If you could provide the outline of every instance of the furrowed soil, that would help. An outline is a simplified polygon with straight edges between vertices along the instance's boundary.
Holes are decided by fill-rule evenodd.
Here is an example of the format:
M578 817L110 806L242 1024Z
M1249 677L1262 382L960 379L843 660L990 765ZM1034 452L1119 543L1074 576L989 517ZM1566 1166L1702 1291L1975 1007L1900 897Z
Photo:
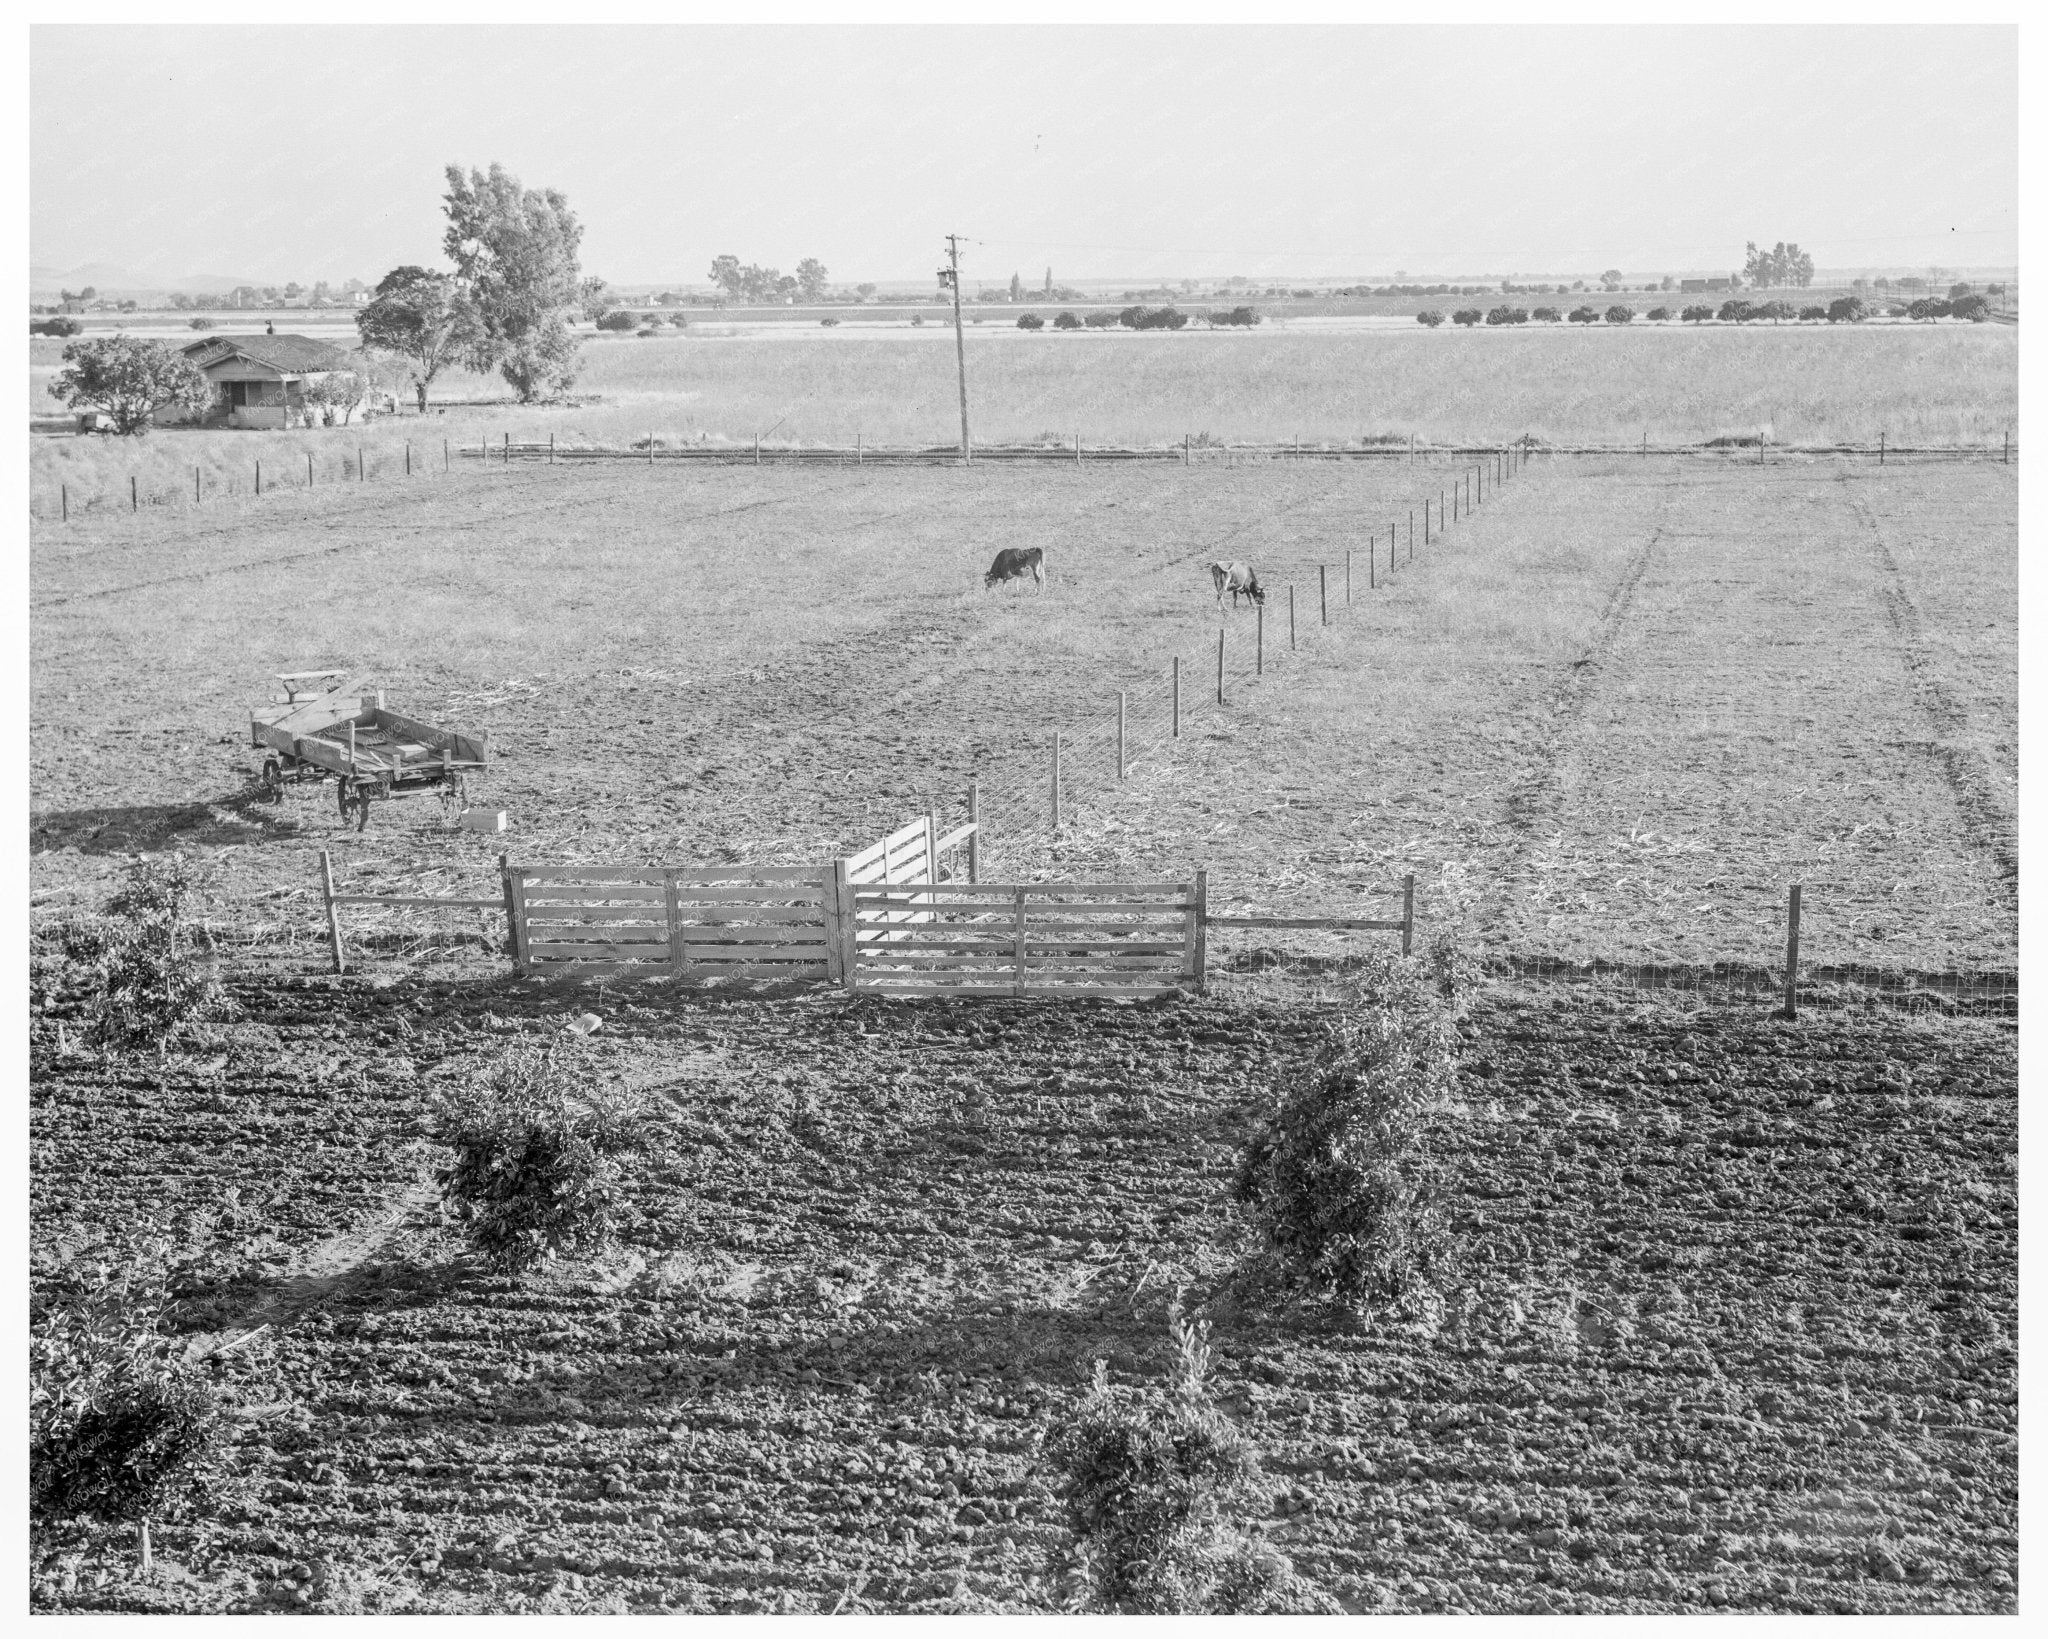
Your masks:
M1319 1008L1213 1000L1153 1006L604 997L595 1068L644 1088L655 1111L634 1191L645 1220L615 1257L514 1283L478 1270L435 1218L421 1093L472 1056L552 1028L562 999L506 980L474 987L313 979L244 986L212 1059L177 1058L165 1079L58 1050L50 1020L38 1026L31 1125L36 1279L45 1291L105 1264L174 1263L202 1343L268 1328L218 1358L237 1403L236 1487L204 1523L158 1528L156 1574L139 1576L130 1535L60 1530L39 1542L32 1593L38 1608L148 1610L1049 1610L1063 1599L1062 1526L1034 1442L1076 1402L1097 1357L1123 1382L1158 1378L1169 1294L1220 1274L1234 1253L1228 1182L1247 1124L1313 1042ZM1563 1002L1502 994L1468 1014L1456 1095L1430 1117L1458 1262L1429 1298L1366 1326L1298 1310L1224 1312L1217 1390L1264 1454L1272 1488L1261 1529L1350 1610L2011 1610L2016 1573L2014 1044L2009 1024Z
M1769 964L1787 881L1804 880L1810 964L2009 983L2015 967L2016 487L2001 466L1703 465L1650 459L1535 463L1407 553L1407 520L1462 475L1426 464L943 471L516 469L35 528L30 917L38 929L104 902L127 855L176 847L193 863L240 1011L179 1044L167 1067L85 1055L62 1004L33 1022L31 1232L37 1291L94 1283L97 1268L165 1268L240 1405L237 1491L210 1522L159 1530L160 1573L138 1578L131 1539L62 1531L38 1543L36 1605L104 1609L1052 1609L1063 1599L1062 1531L1032 1442L1075 1401L1097 1356L1124 1382L1158 1375L1169 1293L1206 1290L1238 1248L1227 1183L1248 1124L1305 1055L1338 990L1217 937L1215 995L1159 1005L885 1004L824 991L545 985L506 978L496 914L349 911L349 976L326 977L318 851L353 891L495 894L498 850L524 861L821 862L983 782L988 877L1209 874L1216 909L1378 912L1413 873L1422 939L1453 930L1500 968L1562 960ZM2011 1008L1912 1013L1633 1003L1541 985L1481 991L1466 1021L1457 1096L1432 1117L1458 1263L1432 1297L1365 1327L1293 1310L1221 1313L1222 1381L1274 1477L1267 1528L1304 1570L1356 1610L2010 1610L2015 1586L2016 1094ZM654 1101L637 1227L617 1257L513 1284L482 1273L438 1220L423 1110L434 1084L589 1007L606 1020L588 1051ZM251 801L245 725L275 671L364 668L400 710L490 735L500 758L477 798L514 816L507 838L457 832L433 803L383 804L356 834L317 788ZM1207 560L1249 560L1271 590L1261 617L1215 604ZM982 589L981 570L1006 546L1045 546L1049 585ZM1051 834L1045 756L1067 734L1062 832ZM1114 777L1115 691L1128 692L1129 778ZM1182 658L1182 736L1170 735L1169 659ZM1282 961L1347 949L1306 934Z

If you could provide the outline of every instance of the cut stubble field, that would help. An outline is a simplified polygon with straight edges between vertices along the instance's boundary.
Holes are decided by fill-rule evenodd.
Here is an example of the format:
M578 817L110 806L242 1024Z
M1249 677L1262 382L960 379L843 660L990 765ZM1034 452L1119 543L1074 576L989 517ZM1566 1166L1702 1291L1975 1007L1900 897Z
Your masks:
M1210 872L1212 905L1327 912L1370 906L1413 871L1423 920L1497 956L1769 961L1787 879L1803 877L1821 959L1916 971L2012 967L2016 491L2009 468L1538 460L1408 560L1406 511L1452 476L1433 464L854 472L516 468L34 531L31 876L37 922L102 900L127 852L177 846L198 862L241 1012L167 1070L97 1061L37 1024L31 1114L33 1279L47 1291L102 1263L179 1267L194 1328L271 1327L225 1358L231 1392L268 1410L237 1425L241 1488L210 1521L159 1533L178 1575L138 1580L128 1549L69 1542L33 1569L37 1606L114 1609L1052 1610L1062 1603L1060 1514L1034 1447L1104 1357L1118 1382L1154 1379L1167 1295L1218 1276L1238 1250L1227 1186L1238 1144L1316 1038L1322 1006L1225 969L1220 995L1171 1005L929 1003L645 985L564 991L506 978L496 918L359 913L355 976L324 978L316 850L359 890L491 888L495 860L817 861L985 781L992 876ZM1488 988L1464 1016L1456 1093L1429 1115L1458 1261L1427 1301L1363 1327L1296 1313L1220 1316L1219 1384L1274 1480L1263 1530L1351 1611L2011 1610L2016 1560L2016 1074L2010 1023L1572 997ZM590 1005L607 1021L591 1050L657 1102L626 1247L513 1286L475 1268L435 1215L422 1090ZM365 667L404 710L490 733L505 755L480 795L515 815L508 839L452 831L430 805L388 805L357 835L316 795L244 802L247 716L274 671ZM1246 558L1268 583L1265 675L1244 677L1255 617L1215 607L1206 560ZM980 572L1004 545L1045 547L1050 584L983 590ZM1130 690L1144 756L1119 786L1103 729L1116 689ZM1044 832L1048 736L1073 734L1064 834ZM1172 654L1185 661L1185 737L1159 739ZM1226 704L1208 697L1219 623L1233 670ZM1402 525L1391 585L1363 558ZM1332 564L1332 623L1318 621L1316 565Z

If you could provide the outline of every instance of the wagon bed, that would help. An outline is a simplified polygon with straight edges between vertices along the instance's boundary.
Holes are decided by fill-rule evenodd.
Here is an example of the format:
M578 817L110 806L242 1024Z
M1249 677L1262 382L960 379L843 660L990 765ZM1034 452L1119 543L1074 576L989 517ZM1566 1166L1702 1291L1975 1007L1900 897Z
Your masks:
M333 778L343 823L365 827L371 801L432 794L458 808L466 797L469 780L490 766L487 734L466 735L387 709L382 690L367 690L363 681L340 671L280 674L285 693L276 708L251 717L251 745L264 753L257 779L271 802L282 802L285 786Z

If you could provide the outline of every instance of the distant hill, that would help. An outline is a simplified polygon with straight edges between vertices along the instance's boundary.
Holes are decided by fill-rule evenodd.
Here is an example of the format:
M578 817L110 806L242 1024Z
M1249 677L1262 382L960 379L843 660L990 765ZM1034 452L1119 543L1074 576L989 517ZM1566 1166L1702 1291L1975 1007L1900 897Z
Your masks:
M244 285L260 286L268 282L246 276L232 276L215 273L192 273L165 278L149 277L115 264L93 263L66 269L32 263L29 270L31 299L54 299L64 289L77 290L91 285L103 296L124 298L147 294L175 292L218 295Z

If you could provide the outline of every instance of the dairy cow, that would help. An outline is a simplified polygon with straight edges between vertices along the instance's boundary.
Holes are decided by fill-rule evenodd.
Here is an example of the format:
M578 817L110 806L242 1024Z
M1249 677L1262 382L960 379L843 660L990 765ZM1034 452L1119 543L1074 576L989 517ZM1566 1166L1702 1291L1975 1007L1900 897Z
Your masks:
M1209 567L1215 587L1219 608L1226 590L1231 595L1233 609L1241 593L1257 604L1263 604L1266 595L1252 567L1241 563L1212 563Z
M991 588L997 583L1029 575L1042 586L1044 581L1042 547L1027 548L1009 548L999 551L985 577L985 588Z

